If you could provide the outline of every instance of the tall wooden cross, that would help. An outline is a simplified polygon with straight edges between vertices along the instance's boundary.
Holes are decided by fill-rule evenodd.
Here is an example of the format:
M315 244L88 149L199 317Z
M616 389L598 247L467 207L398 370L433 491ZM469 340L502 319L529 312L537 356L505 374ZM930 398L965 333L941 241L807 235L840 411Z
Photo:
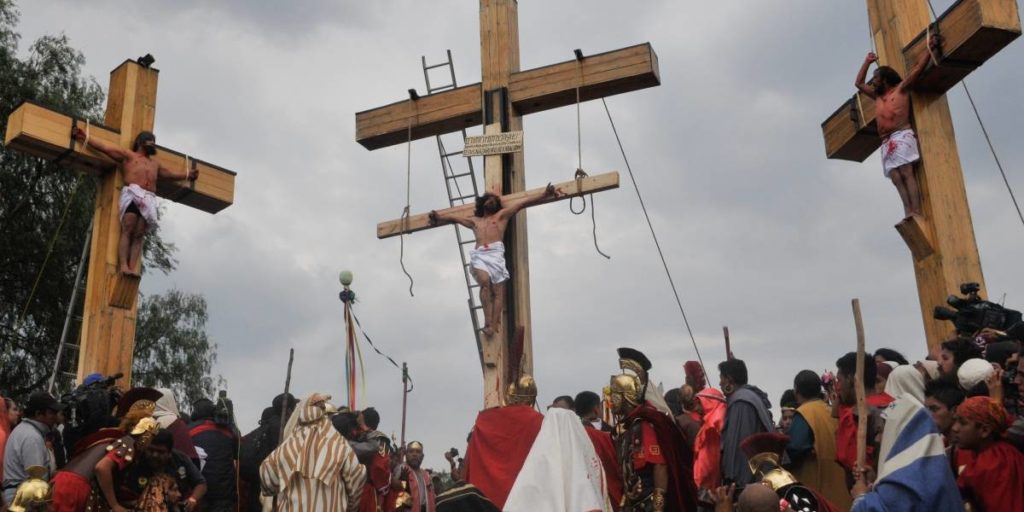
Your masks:
M518 22L517 2L513 0L480 0L480 17L482 82L411 100L407 100L356 114L356 141L371 150L456 131L483 123L487 134L522 130L522 115L574 104L579 90L580 100L590 100L659 85L657 58L649 43L524 71L519 68ZM520 212L506 230L505 243L511 276L508 287L511 300L506 300L499 331L490 337L483 337L480 347L484 385L484 406L491 407L502 405L505 383L509 382L511 369L518 367L522 373L533 373L530 320L529 279L526 212ZM486 191L503 196L521 197L526 192L523 154L517 153L485 156L484 177ZM555 185L563 192L557 199L618 187L618 173L608 173ZM403 232L402 220L394 220L378 224L378 238L394 236ZM430 228L426 213L406 219L404 232ZM509 361L509 348L522 333L522 361ZM471 206L461 206L446 212L457 215L472 214Z
M29 102L23 103L9 117L5 140L6 146L49 160L59 160L70 169L99 176L100 184L96 194L87 283L77 369L79 383L89 373L100 372L106 375L123 372L122 386L130 385L135 333L139 278L123 275L118 270L118 245L120 226L118 202L123 180L120 172L109 172L117 167L113 161L72 138L73 127L87 130L91 138L128 149L140 131L152 131L155 117L158 70L132 61L126 61L111 72L104 125L88 125L84 120L56 112ZM158 145L155 157L164 168L199 170L198 178L193 182L159 182L158 193L161 197L214 214L233 203L235 173Z
M937 56L938 66L928 66L911 95L913 125L917 133L921 158L916 170L922 198L923 216L902 222L896 226L911 251L918 287L919 299L929 350L936 355L939 345L954 332L950 323L933 318L933 307L944 304L947 296L957 291L961 283L976 282L985 287L947 100L943 94L1022 33L1015 0L959 0L937 19L937 25L929 26L930 18L926 0L868 0L869 19L880 65L889 65L903 75L927 48L927 34L938 32L942 38L942 56ZM858 93L836 111L822 126L828 158L864 161L881 143L875 125L873 100ZM851 63L851 78L857 63Z

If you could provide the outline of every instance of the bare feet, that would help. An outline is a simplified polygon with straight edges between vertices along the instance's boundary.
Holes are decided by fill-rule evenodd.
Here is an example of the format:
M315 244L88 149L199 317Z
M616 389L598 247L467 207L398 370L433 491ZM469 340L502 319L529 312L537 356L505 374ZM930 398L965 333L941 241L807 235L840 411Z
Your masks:
M485 336L490 337L494 335L494 329L489 326L484 326L481 330L484 334Z

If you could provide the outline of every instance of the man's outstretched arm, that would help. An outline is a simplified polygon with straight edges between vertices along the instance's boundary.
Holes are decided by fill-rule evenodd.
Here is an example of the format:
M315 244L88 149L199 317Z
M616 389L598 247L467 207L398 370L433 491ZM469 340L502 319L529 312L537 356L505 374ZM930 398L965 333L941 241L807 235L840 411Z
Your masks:
M456 216L432 210L429 214L430 222L432 226L436 226L449 223L456 223L470 229L475 228L475 223L469 218L461 216Z
M922 53L917 62L907 75L900 85L901 92L906 92L915 85L922 72L927 68L933 52L938 51L941 47L941 37L933 34L927 42L928 50Z
M182 171L173 171L161 165L158 167L158 179L173 179L177 180L186 179L193 181L197 179L199 173L199 169L192 169L186 168Z
M104 154L110 158L118 162L122 162L126 160L131 156L131 152L127 151L123 149L106 143L100 140L93 138L86 139L86 134L82 129L75 127L73 137L80 142L84 142L90 147Z
M550 182L542 191L531 197L527 197L517 201L511 202L500 211L499 215L508 218L514 215L524 208L544 202L547 199L553 198L558 196L558 192Z
M874 89L866 84L867 71L871 64L877 62L878 59L875 53L869 52L866 56L859 70L855 80L855 87L861 92L872 98L876 97Z

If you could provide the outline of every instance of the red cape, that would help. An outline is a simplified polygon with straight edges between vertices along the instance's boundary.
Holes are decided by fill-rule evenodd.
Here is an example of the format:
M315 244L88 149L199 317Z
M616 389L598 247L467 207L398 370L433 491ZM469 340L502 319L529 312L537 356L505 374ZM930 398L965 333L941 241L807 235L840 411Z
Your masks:
M685 442L681 433L673 418L659 411L649 404L645 403L631 412L623 421L626 422L638 418L651 424L655 431L669 474L669 487L666 494L666 504L665 511L670 512L681 512L693 510L697 508L696 490L692 472L693 460L692 452Z
M601 461L604 469L609 499L614 510L618 512L622 496L622 481L621 470L617 462L617 455L610 434L596 429L592 425L585 423L584 428L591 440L597 455Z
M528 406L518 405L490 409L479 412L467 448L465 464L465 479L476 487L500 509L504 507L505 502L512 487L539 432L544 416Z

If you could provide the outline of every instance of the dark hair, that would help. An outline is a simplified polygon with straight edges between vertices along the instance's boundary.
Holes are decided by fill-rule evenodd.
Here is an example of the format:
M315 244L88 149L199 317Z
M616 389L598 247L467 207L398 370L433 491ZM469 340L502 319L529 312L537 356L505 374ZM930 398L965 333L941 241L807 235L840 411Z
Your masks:
M902 80L902 78L896 70L888 66L880 66L875 70L878 75L887 86L892 87L898 85Z
M148 131L141 131L134 140L132 148L133 151L138 151L141 146L147 141L155 141L155 136L152 132Z
M214 417L216 410L214 403L210 400L202 397L193 404L193 410L191 416L192 421L196 421L208 419L212 419Z
M739 359L732 359L721 362L718 366L719 372L732 380L735 385L746 385L748 381L748 375L747 368L744 361Z
M364 421L365 425L371 429L375 430L378 428L380 421L380 416L378 412L372 407L368 407L362 411Z
M982 357L982 349L976 345L972 339L966 338L956 338L942 342L941 348L948 351L953 355L954 365L958 368L969 359Z
M924 390L926 398L930 397L944 404L947 408L951 409L961 404L965 399L965 393L960 387L948 381L942 380L932 380L927 383Z
M852 379L855 375L856 370L857 352L850 352L835 361L839 373L845 377ZM877 377L877 368L872 356L864 354L864 369L863 380L866 391L874 389Z
M275 418L275 417L279 418L281 411L276 409L273 407L267 407L262 411L260 422L259 420L260 425L266 425L272 422Z
M166 447L169 451L174 449L174 440L173 435L168 429L160 429L149 443L152 445L157 445Z
M341 435L347 439L350 437L353 431L358 428L358 422L357 415L349 410L345 412L339 412L331 417L331 421L334 427Z
M578 393L573 401L575 413L581 417L591 412L601 404L601 398L597 393L590 391L583 391Z
M1007 340L987 345L985 352L985 357L988 362L999 364L1005 370L1006 361L1015 353L1019 351L1021 346L1020 342L1012 340Z
M819 375L815 372L811 370L802 370L794 377L793 388L795 392L804 399L822 398L823 396L821 380Z
M682 415L681 392L681 388L672 388L663 395L666 403L674 416Z
M901 365L909 364L909 361L899 352L895 350L887 348L880 348L873 353L874 357L881 357L885 361L895 362Z
M780 399L780 408L794 408L797 406L797 402L794 390L792 389L786 389L783 393Z
M557 396L552 402L552 405L560 401L563 401L567 403L570 409L574 409L575 405L574 406L574 401L572 397L567 395Z
M497 202L498 209L502 208L501 207L501 198L493 193L487 192L482 195L477 197L475 203L474 215L477 217L483 217L485 213L484 208L485 202L490 198L495 198Z

